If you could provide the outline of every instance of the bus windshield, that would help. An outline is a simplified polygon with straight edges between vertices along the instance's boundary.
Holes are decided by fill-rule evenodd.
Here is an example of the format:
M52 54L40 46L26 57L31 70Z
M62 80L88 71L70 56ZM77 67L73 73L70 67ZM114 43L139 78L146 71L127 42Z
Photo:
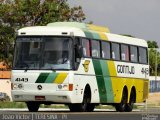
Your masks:
M65 69L71 69L72 54L72 50L71 48L72 42L71 38L67 37L55 37L51 36L53 37L18 37L16 41L15 50L14 56L13 69L25 69L23 70L30 69L40 69L44 70Z

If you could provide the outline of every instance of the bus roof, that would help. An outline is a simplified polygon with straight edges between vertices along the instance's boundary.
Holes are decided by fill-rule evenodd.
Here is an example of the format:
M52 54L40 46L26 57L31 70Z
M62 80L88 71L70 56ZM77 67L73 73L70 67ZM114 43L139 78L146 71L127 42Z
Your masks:
M110 33L109 29L105 27L98 26L89 24L74 22L56 22L54 23L50 23L46 26L41 26L29 27L23 28L18 31L18 35L32 35L36 36L40 35L47 36L51 35L60 36L78 36L83 37L100 40L111 41L119 43L129 44L136 45L140 46L147 47L147 43L145 40L141 39L124 36Z
M83 30L84 31L90 31L90 30L102 32L107 32L107 33L111 31L106 27L99 26L91 24L88 24L76 22L54 22L56 23L51 23L47 24L47 26L58 27L62 27L60 26L64 27L62 26L68 27L66 26L71 27L75 27Z

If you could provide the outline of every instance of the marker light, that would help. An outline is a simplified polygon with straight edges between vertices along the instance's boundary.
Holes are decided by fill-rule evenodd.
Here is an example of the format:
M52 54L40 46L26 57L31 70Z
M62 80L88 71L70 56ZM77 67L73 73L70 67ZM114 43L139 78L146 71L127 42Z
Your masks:
M57 90L60 91L72 91L73 89L73 84L60 84L58 85L57 86Z
M14 90L20 90L24 88L23 84L19 83L12 83L11 85L11 89Z

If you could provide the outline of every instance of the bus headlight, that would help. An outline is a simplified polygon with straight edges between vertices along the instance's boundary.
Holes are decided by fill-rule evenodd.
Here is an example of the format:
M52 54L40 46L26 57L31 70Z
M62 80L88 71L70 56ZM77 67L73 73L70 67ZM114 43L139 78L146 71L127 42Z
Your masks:
M58 85L57 86L57 90L60 91L72 91L73 89L73 84L60 84Z
M14 90L18 90L19 88L19 90L24 88L23 85L24 84L18 83L12 83L11 85L11 89Z

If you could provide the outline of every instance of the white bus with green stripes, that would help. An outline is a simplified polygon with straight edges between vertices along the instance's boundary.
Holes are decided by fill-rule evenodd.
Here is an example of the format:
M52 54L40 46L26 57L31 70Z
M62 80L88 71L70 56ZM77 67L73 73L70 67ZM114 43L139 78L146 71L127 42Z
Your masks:
M110 33L108 28L88 24L73 22L54 22L56 23L51 23L45 26L28 27L18 30L17 40L16 38L14 57L11 83L12 81L12 97L13 101L22 102L26 102L29 111L35 112L39 110L40 104L64 104L69 106L70 111L78 111L83 112L88 111L93 111L96 105L102 104L115 106L116 110L122 112L128 112L132 111L134 103L145 102L148 96L149 88L149 72L148 59L147 44L145 40L114 34Z

